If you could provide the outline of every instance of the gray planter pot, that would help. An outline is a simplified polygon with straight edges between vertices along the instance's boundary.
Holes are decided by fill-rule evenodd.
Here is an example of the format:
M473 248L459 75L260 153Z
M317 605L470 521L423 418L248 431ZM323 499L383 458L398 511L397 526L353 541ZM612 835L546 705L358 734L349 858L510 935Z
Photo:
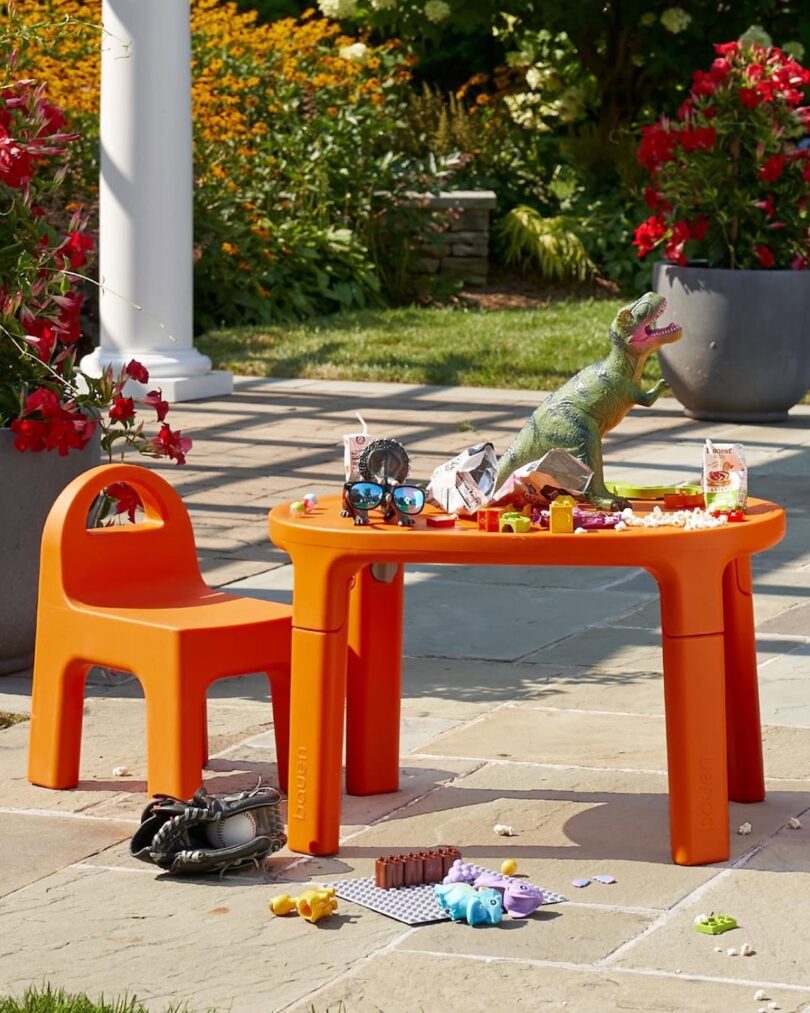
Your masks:
M810 271L728 270L657 263L654 268L654 290L668 300L667 320L674 320L683 326L683 339L660 349L659 356L664 377L689 417L723 421L782 421L810 387Z
M99 463L100 449L96 440L80 451L72 451L63 458L54 452L20 453L13 445L13 435L9 429L0 428L0 582L3 592L0 608L0 675L24 669L31 664L33 654L41 535L47 515L60 492L76 476Z

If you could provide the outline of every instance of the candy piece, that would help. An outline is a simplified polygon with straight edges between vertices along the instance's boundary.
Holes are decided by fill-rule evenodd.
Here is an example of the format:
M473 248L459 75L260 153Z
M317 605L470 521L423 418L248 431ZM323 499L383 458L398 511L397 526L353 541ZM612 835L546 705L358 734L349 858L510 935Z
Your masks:
M577 888L583 888L587 887L590 883L590 879L576 879L570 882Z
M512 826L508 825L499 824L495 824L493 828L494 832L502 836L515 836Z
M318 498L316 494L310 492L305 494L302 498L305 503L308 502L315 506L318 502Z
M593 876L594 881L607 885L611 884L616 883L616 879L612 875L606 874L602 874Z
M306 506L303 500L299 500L291 503L289 509L292 514L301 515L305 514L306 510Z
M517 862L513 859L507 859L502 862L500 869L501 873L506 876L513 876L517 870Z

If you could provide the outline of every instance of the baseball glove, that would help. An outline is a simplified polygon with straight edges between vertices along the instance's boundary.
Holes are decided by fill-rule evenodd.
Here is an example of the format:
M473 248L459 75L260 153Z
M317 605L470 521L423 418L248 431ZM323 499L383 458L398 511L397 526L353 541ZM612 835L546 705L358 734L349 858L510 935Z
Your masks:
M167 796L158 795L148 804L141 817L141 824L131 841L130 850L132 856L176 875L193 875L211 872L223 873L228 869L251 863L258 866L260 860L284 846L286 838L279 808L280 794L276 789L259 785L252 790L236 794L210 795L201 787L191 800L185 801Z

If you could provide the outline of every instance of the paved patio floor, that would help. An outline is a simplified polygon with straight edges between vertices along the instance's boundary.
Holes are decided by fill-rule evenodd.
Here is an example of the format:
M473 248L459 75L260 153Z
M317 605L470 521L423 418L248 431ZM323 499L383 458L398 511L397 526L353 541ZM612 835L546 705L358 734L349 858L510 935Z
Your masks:
M669 858L661 664L656 588L646 573L628 570L413 567L407 577L401 792L372 798L344 797L341 851L332 859L308 859L283 851L259 871L206 880L172 881L129 859L127 845L145 801L143 702L133 677L93 674L86 704L82 780L76 791L52 792L25 782L26 723L0 731L0 996L44 981L97 995L136 994L157 1011L181 999L193 1010L430 1013L449 1010L705 1011L810 1010L810 408L798 408L786 424L730 426L689 421L671 399L632 413L606 441L607 478L646 481L696 479L704 436L744 442L751 470L751 493L781 501L789 510L789 535L776 549L755 558L756 608L768 797L762 805L731 805L732 859L706 868L676 868ZM466 446L487 437L501 452L539 396L530 392L245 379L231 398L177 406L172 419L196 441L186 468L157 465L183 494L193 517L202 565L211 584L289 601L291 568L266 539L266 510L307 491L336 492L342 479L340 435L357 427L353 412L362 411L373 434L400 438L410 450L416 478ZM315 883L369 874L376 855L441 843L457 844L467 859L496 869L509 856L529 879L571 898L528 919L488 929L443 923L413 928L347 902L319 926L269 915L268 899ZM222 791L276 778L272 728L265 679L249 675L211 688L209 788ZM0 710L26 712L30 705L30 677L0 678ZM702 935L692 927L695 914L714 911L736 916L741 928L720 938ZM617 883L576 889L570 881L610 873ZM746 942L757 952L747 957L726 953ZM512 824L515 837L496 836L495 823Z

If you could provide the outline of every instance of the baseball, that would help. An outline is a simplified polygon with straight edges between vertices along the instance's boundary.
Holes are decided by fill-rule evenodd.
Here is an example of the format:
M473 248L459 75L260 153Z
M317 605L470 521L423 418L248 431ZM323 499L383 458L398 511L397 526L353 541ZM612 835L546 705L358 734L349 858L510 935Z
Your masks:
M248 812L232 815L207 826L207 837L212 845L220 847L231 846L248 842L256 837L256 827L255 818Z

